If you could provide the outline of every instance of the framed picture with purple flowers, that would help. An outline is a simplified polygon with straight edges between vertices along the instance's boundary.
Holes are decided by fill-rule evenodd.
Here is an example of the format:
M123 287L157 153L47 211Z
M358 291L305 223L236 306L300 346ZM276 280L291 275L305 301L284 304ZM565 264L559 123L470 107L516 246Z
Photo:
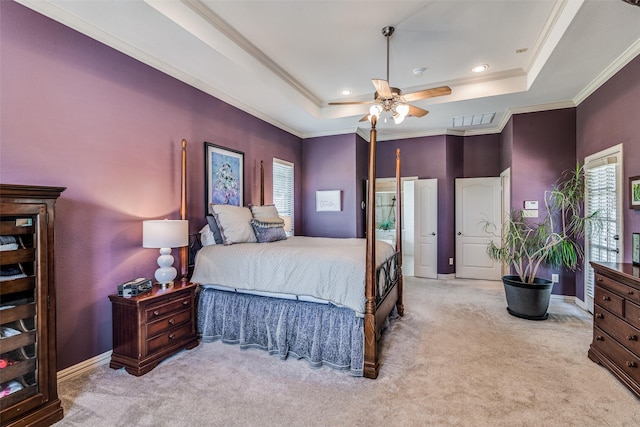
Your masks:
M629 177L629 201L631 209L640 209L640 176Z
M205 214L209 214L209 204L221 204L239 206L243 206L244 188L244 153L239 151L223 147L207 142L205 142L205 189L206 193L205 198Z

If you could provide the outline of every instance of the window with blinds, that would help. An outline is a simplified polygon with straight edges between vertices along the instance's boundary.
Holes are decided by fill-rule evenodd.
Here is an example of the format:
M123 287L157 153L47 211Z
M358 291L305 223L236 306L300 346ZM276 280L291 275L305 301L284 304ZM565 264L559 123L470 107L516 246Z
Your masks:
M585 164L585 182L586 186L585 207L587 215L598 211L599 224L588 231L585 241L585 260L587 264L585 282L585 293L591 300L594 295L594 272L588 263L592 261L611 262L616 262L620 259L621 213L620 169L621 165L620 153L589 160Z
M294 235L294 164L286 161L274 158L273 161L273 202L277 209L279 214L288 222L290 221L290 225L286 223L287 235Z

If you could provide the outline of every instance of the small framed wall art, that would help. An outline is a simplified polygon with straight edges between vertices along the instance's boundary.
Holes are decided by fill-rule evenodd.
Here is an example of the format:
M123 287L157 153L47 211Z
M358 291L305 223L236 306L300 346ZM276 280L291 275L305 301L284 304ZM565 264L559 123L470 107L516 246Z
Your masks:
M205 198L205 213L208 214L209 203L239 206L243 206L244 186L244 153L242 152L215 145L205 141L205 189L206 193Z
M640 176L629 177L629 207L632 209L640 209Z
M635 265L640 265L640 233L632 233L632 263Z
M327 211L341 211L341 190L327 190L325 191L316 191L316 212Z

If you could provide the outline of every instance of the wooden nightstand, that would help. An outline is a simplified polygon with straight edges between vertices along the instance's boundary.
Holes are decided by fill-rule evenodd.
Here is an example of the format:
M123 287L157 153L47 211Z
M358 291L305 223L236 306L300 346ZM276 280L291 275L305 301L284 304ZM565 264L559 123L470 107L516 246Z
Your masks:
M183 349L192 349L199 344L195 329L195 293L197 285L193 283L176 281L173 286L165 289L154 283L153 290L137 297L126 298L115 295L108 296L112 303L113 325L113 352L111 358L110 367L114 369L125 368L131 375L140 376L148 372L169 356Z

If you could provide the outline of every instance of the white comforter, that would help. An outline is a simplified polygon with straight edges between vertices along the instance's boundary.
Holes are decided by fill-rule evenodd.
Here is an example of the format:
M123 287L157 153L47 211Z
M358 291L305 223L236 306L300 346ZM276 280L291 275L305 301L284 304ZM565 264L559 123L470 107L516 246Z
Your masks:
M269 243L243 243L226 246L214 245L203 247L197 254L195 267L191 281L205 285L220 285L240 291L244 290L276 293L297 296L308 296L353 309L358 314L363 315L366 301L365 295L366 239L344 239L296 236L280 241ZM395 252L393 247L386 242L376 241L376 261L378 266Z

